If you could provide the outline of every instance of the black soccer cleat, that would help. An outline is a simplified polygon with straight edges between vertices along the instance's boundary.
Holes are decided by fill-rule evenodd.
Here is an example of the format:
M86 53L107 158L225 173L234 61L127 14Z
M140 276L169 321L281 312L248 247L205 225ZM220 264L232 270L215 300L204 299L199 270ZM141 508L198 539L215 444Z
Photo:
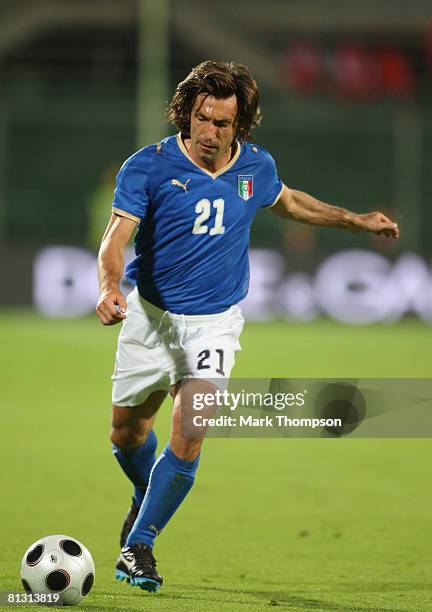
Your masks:
M123 524L120 536L120 548L123 548L125 546L127 538L133 526L138 514L139 510L139 506L136 505L133 496L132 499L132 503L129 509Z
M128 547L123 547L116 564L115 575L116 580L125 581L132 586L138 586L145 591L156 592L162 586L163 578L157 573L156 562L150 547L143 543L138 542Z

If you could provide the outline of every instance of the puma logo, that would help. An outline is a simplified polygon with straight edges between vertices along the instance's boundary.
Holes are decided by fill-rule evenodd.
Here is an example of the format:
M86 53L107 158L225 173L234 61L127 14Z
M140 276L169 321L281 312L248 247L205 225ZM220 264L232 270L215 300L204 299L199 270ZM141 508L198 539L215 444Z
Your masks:
M172 179L171 182L172 185L181 187L186 193L187 191L187 186L190 181L190 179L187 179L186 183L184 184L180 182L180 181L176 179Z

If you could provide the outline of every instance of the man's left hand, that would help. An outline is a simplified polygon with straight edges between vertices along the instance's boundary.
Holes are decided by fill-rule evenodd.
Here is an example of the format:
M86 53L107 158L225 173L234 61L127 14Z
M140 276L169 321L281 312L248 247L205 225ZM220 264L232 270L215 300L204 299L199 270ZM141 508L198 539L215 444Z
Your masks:
M399 231L398 224L392 221L381 212L376 211L371 213L356 215L357 226L359 231L363 230L395 239L399 238Z

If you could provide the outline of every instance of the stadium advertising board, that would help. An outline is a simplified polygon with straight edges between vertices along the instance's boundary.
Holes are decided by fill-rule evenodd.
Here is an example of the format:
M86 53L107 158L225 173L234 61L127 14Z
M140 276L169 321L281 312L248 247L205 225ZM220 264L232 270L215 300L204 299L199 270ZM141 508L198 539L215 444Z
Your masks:
M395 321L409 314L428 323L432 317L432 280L430 267L424 259L415 253L404 252L393 262L382 255L366 250L346 250L335 253L322 261L313 274L291 271L287 272L284 257L273 249L251 249L250 254L251 273L249 294L242 304L244 314L248 320L269 320L273 318L280 318L297 321L309 321L323 315L347 324L367 324L386 321ZM33 262L33 301L36 308L46 316L63 318L81 316L93 311L98 297L96 266L96 255L82 248L67 246L49 246L38 252ZM127 261L134 256L129 249ZM124 282L125 292L129 289Z

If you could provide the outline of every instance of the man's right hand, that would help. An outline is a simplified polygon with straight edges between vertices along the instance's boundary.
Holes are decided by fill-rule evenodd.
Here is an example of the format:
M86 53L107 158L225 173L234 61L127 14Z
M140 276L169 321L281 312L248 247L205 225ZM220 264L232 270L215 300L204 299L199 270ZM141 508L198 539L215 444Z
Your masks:
M126 302L125 298L118 288L102 291L97 304L96 309L97 315L103 325L114 325L126 318Z

